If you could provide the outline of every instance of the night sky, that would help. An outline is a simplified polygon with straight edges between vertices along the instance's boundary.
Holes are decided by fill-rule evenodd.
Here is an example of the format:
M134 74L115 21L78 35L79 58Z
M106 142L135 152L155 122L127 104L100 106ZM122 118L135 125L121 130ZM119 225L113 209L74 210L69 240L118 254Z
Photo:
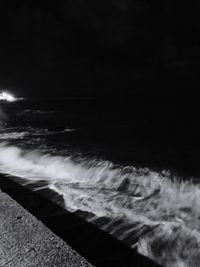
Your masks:
M0 29L1 33L0 52L0 88L9 88L19 94L28 95L37 95L54 94L55 90L57 95L64 96L111 96L116 97L132 95L139 92L198 92L200 85L200 24L199 17L200 3L177 4L173 1L125 0L59 0L55 1L39 0L14 1L6 0L0 1Z

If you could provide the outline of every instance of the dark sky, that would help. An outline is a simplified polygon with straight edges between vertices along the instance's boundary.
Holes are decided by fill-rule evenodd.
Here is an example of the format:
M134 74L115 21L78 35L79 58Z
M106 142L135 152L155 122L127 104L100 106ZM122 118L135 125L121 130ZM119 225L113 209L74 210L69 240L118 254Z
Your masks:
M200 3L190 3L178 5L175 1L123 0L58 0L54 1L40 0L12 1L8 0L0 1L0 28L1 32L0 53L0 86L10 88L22 94L29 95L51 94L56 90L57 95L76 96L100 96L108 95L112 96L131 95L138 92L169 92L198 91L200 84L200 33L199 11Z

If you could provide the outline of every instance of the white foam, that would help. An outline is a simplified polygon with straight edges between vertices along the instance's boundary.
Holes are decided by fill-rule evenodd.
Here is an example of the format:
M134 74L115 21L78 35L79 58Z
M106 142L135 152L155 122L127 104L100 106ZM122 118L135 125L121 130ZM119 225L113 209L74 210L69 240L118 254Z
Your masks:
M10 133L0 133L0 140L16 139L22 139L28 134L25 132L12 132Z
M3 142L0 146L0 171L6 174L12 175L24 178L28 181L32 181L46 180L51 188L63 196L65 201L66 208L72 211L80 210L89 212L94 214L93 221L100 217L108 218L107 223L101 224L100 227L121 239L128 240L129 244L137 248L139 252L153 259L164 266L171 267L183 266L186 267L195 267L199 266L200 258L200 185L191 183L193 181L182 182L177 178L171 179L170 174L166 172L156 172L149 169L137 169L132 166L126 167L116 166L110 162L106 161L81 159L83 160L74 161L72 157L53 156L36 151L24 151L15 146L10 146ZM136 242L135 235L139 238ZM120 223L116 225L119 220Z

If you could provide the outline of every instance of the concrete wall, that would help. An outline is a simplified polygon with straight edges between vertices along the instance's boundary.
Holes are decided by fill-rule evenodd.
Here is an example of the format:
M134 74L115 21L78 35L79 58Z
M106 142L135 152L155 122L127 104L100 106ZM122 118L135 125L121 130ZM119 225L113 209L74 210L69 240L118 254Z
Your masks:
M7 194L0 192L0 266L26 267L29 266L49 266L47 267L56 266L61 267L65 266L72 267L76 267L93 266L79 255L61 239L52 232L32 215L11 198Z

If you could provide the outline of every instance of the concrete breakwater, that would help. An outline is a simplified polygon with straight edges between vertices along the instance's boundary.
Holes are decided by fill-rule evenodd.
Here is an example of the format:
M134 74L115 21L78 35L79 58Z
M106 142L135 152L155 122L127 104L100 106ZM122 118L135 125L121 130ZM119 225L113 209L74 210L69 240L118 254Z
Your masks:
M89 263L77 253L60 238L57 236L27 211L5 193L0 192L0 266L11 266L15 267L36 266L57 266L80 267L91 267L93 266Z
M62 200L50 190L43 189L35 191L34 190L31 185L22 186L21 181L14 177L7 177L3 175L0 175L0 188L22 206L25 211L27 210L37 218L36 221L38 220L42 222L46 227L52 231L76 251L96 267L147 267L158 267L159 265L147 258L139 254L133 249L132 249L122 242L101 230L99 228L83 219L79 213L71 213L62 208ZM92 266L84 260L83 264L89 264L87 265L81 265L79 260L78 264L71 262L62 264L58 263L51 265L43 263L42 264L24 265L7 265L10 266L77 266ZM11 216L11 231L14 226L16 218ZM56 249L53 245L46 248L51 250ZM34 231L31 224L28 226L30 231ZM17 209L15 209L15 214L13 211L13 216L16 216ZM5 208L9 209L9 203L7 203ZM21 217L18 217L18 224L21 220ZM19 234L17 238L21 238ZM66 259L68 254L66 253ZM0 266L2 266L0 261Z

